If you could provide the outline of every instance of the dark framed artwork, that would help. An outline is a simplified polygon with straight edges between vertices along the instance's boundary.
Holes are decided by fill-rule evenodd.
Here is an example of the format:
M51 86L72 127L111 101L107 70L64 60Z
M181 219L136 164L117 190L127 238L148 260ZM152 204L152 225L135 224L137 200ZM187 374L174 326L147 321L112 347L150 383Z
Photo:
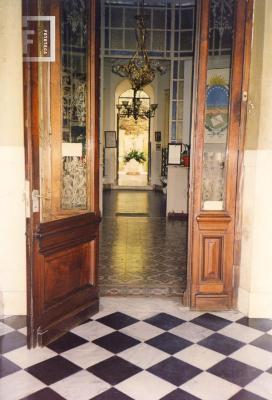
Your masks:
M168 146L168 165L181 165L182 161L181 152L182 154L182 144L173 143L169 143Z
M117 131L105 131L105 148L115 148L117 147L116 132Z
M161 142L161 131L156 131L155 134L155 142Z

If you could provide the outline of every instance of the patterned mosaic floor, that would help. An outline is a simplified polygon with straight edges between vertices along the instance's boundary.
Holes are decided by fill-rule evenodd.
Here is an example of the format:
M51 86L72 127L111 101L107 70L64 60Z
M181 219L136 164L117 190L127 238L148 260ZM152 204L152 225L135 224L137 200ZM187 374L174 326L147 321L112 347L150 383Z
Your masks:
M99 284L102 295L142 295L146 296L157 295L175 296L183 294L186 283L187 222L183 221L168 221L165 217L165 198L161 193L149 192L110 191L104 193L104 216L101 228L99 278Z
M25 321L23 317L10 317L0 321L0 399L7 400L160 400L272 400L272 320L264 319L248 319L238 312L205 313L193 312L180 306L177 301L169 299L124 298L101 298L101 311L90 319L47 347L30 350L26 350Z

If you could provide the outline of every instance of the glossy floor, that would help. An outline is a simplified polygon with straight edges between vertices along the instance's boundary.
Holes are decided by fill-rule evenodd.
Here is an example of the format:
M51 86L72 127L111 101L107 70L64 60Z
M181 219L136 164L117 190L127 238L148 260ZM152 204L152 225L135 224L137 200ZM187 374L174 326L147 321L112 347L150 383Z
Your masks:
M30 350L25 347L26 339L25 318L21 317L2 318L0 324L0 399L7 400L160 400L272 400L272 320L264 319L248 319L238 312L204 313L190 311L180 305L179 300L172 299L107 297L101 299L101 311L47 347Z
M170 221L165 218L165 196L161 193L150 191L129 191L113 190L104 192L104 216L101 226L100 249L99 282L100 290L102 295L163 295L170 296L183 294L186 284L187 221Z

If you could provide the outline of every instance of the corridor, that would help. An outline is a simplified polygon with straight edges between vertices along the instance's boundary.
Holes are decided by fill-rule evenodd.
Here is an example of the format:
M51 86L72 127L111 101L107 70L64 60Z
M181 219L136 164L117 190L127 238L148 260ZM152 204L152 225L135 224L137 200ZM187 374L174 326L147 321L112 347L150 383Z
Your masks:
M104 192L104 208L103 221L101 225L100 248L99 283L101 295L140 295L145 296L156 295L173 296L182 294L186 286L186 263L187 241L187 221L176 220L172 221L165 218L165 197L161 192L147 191L139 191L113 190Z

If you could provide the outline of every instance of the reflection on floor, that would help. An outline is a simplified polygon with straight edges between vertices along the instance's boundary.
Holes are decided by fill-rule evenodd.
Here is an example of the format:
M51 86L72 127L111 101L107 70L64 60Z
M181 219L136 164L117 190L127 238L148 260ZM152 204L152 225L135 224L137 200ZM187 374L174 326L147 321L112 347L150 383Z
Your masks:
M161 193L156 192L110 191L104 191L104 216L101 228L99 277L100 294L105 295L163 295L168 296L179 295L183 293L186 285L186 260L187 238L187 223L183 221L168 221L165 217L165 196Z
M146 186L147 184L147 173L142 173L138 175L129 175L123 172L119 172L119 176L118 183L120 186Z
M272 320L247 318L237 311L214 313L193 312L181 306L179 299L115 298L101 298L100 312L46 347L27 350L26 345L25 318L19 317L0 318L0 398L4 400L272 400Z

